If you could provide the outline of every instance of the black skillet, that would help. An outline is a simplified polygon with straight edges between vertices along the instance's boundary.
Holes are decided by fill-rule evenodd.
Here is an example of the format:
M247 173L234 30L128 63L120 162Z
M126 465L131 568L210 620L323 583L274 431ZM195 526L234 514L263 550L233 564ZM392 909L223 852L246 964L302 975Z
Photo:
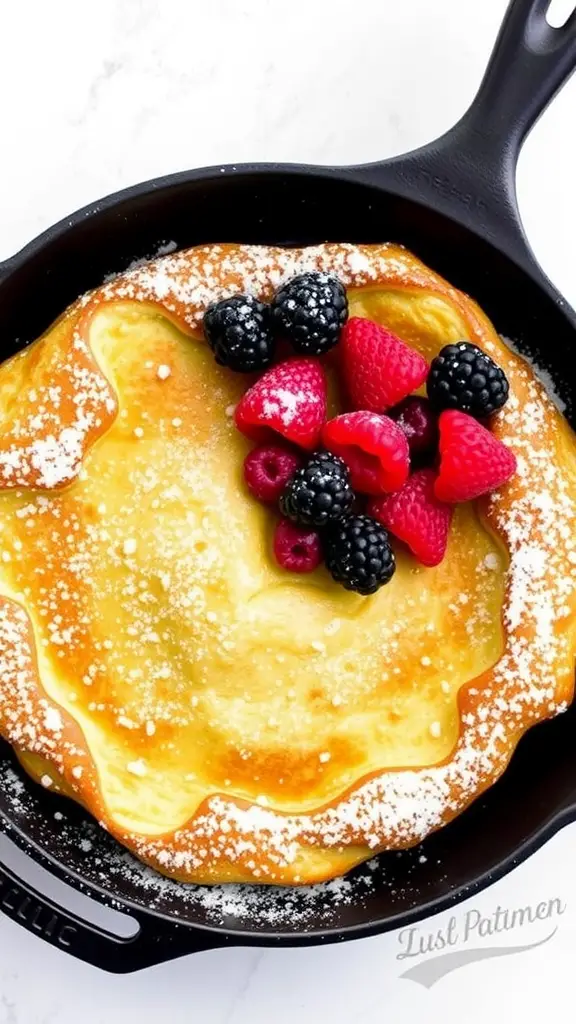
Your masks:
M339 168L270 165L216 168L187 172L139 185L87 207L43 234L0 268L0 315L4 357L44 330L78 295L99 284L105 275L154 250L160 241L173 238L181 249L202 242L234 240L254 243L305 244L328 240L399 241L480 303L501 331L552 373L570 411L576 407L571 366L576 344L576 317L537 266L523 233L515 197L515 168L521 144L534 122L576 66L576 11L563 28L552 28L545 19L550 0L512 0L476 100L458 124L438 141L400 158L361 167ZM10 917L81 959L111 971L127 972L198 950L230 944L293 945L353 938L399 927L445 908L503 875L576 816L576 706L567 715L534 729L521 743L504 778L453 824L428 840L417 854L384 855L368 886L359 879L348 902L336 903L327 916L325 894L285 892L295 909L271 925L257 912L227 914L218 922L200 902L185 898L183 887L174 884L150 894L134 873L118 872L117 848L100 829L91 836L91 846L68 840L88 826L81 811L63 804L29 782L15 795L9 749L0 746L0 819L7 834L32 858L75 887L130 914L141 927L135 938L123 941L70 915L0 866L0 907ZM270 894L254 890L251 895L265 904ZM72 824L62 829L61 810Z

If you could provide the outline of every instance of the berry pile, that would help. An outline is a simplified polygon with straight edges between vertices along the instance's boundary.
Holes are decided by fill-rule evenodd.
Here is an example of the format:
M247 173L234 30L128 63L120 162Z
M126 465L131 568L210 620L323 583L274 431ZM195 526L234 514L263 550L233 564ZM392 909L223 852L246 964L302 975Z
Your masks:
M516 456L490 431L488 419L506 404L510 388L503 370L478 347L468 342L446 345L430 363L388 329L369 320L348 316L346 290L334 275L311 271L285 282L267 305L248 295L233 295L211 306L205 314L204 330L217 362L240 373L265 371L243 395L235 411L235 426L258 445L245 458L244 475L248 490L260 501L277 506L282 516L275 529L272 550L281 567L297 573L314 571L323 561L335 581L362 595L372 594L393 578L396 562L389 535L401 542L424 567L437 566L445 556L455 504L475 499L504 485L516 471ZM327 381L321 357L338 343L343 389L348 399L348 410L327 421ZM297 355L274 365L278 342L287 342ZM413 393L425 385L428 398Z

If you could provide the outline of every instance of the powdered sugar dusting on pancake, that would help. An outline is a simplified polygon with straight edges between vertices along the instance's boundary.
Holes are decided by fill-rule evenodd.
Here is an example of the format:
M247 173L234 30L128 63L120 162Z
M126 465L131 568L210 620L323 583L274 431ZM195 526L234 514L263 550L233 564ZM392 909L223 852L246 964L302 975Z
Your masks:
M576 515L573 480L567 480L560 456L565 438L558 413L529 368L510 353L504 365L511 384L511 400L496 421L496 433L516 452L519 468L517 476L485 505L485 516L508 552L509 564L503 616L505 643L503 654L493 669L461 689L459 697L461 728L456 746L445 763L417 769L388 770L360 780L328 806L305 814L283 813L219 793L207 798L192 819L170 834L154 839L122 830L102 814L102 822L139 857L168 874L192 878L207 866L235 867L247 880L300 882L298 863L306 849L333 850L356 848L358 861L381 849L412 846L461 811L503 771L521 733L533 723L564 710L572 695L576 582L576 554L571 534ZM471 340L489 350L499 344L490 327L464 298L402 250L393 246L324 245L298 251L258 247L210 246L166 257L133 269L106 284L82 303L83 316L92 316L102 303L125 299L159 305L190 331L198 331L207 305L238 290L267 300L275 288L293 275L314 269L336 273L347 287L385 285L394 288L438 290L456 306L468 325ZM10 704L3 731L11 742L44 755L89 806L98 803L89 776L73 776L78 763L58 740L56 715L60 713L46 698L32 699L24 661L34 658L30 640L16 634L26 624L12 601L0 615L0 678L4 702ZM11 465L8 448L0 459L6 487L14 481L42 488L70 482L80 470L85 432L103 425L96 412L53 431L52 447L43 451L40 469L35 464L34 440L22 465ZM111 413L111 396L98 380L100 407ZM62 730L66 729L68 716L62 713ZM82 439L73 433L85 427Z

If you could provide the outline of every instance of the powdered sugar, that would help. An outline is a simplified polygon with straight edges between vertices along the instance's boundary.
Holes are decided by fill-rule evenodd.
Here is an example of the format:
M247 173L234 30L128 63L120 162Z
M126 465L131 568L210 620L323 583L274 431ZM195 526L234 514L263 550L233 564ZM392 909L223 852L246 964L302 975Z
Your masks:
M51 732L58 733L62 731L63 727L62 717L58 709L52 706L45 707L43 723L44 728Z
M282 388L274 389L273 396L264 400L263 405L264 412L267 417L278 417L284 426L288 427L296 418L300 407L302 403L307 401L308 396L306 391L298 390L291 392ZM316 403L318 400L318 396L311 396Z
M555 380L550 372L537 360L527 352L525 346L521 347L514 341L508 337L501 336L502 340L514 353L518 355L531 366L537 377L543 384L549 397L559 411L564 412L568 406L559 391Z
M172 240L159 243L154 249L144 256L133 259L128 265L125 272L129 272L145 265L152 260L171 254L177 250L177 243ZM121 276L118 271L112 271L105 276L103 283L106 284Z
M51 369L52 379L50 383L41 383L38 388L29 390L22 404L22 410L0 442L0 482L3 487L34 487L53 489L70 482L79 476L86 447L101 434L111 422L116 409L116 399L108 383L95 364L88 347L80 333L76 333L69 348ZM40 364L45 374L51 372Z
M0 791L14 821L34 830L36 843L52 856L57 849L58 856L74 869L72 883L89 895L94 895L92 886L105 889L109 905L125 911L121 898L129 890L131 900L141 904L146 911L168 914L177 920L187 920L222 929L240 928L262 932L268 930L303 932L308 929L338 928L348 907L361 911L370 899L384 887L388 889L387 900L394 906L397 886L402 890L419 871L418 849L390 862L373 860L351 876L316 885L294 888L285 886L235 885L200 886L178 882L163 876L147 867L111 841L95 823L82 819L73 811L69 818L67 802L52 815L39 815L35 791L28 788L5 760L0 765Z
M181 310L190 327L198 328L208 304L239 293L252 295L262 300L268 298L272 291L294 276L308 271L324 270L339 277L343 284L360 286L393 274L400 278L407 272L394 246L380 246L370 252L353 245L344 243L339 245L309 247L305 249L273 249L261 246L204 246L187 253L181 253L138 266L105 285L103 291L106 298L133 298L160 302L172 311Z

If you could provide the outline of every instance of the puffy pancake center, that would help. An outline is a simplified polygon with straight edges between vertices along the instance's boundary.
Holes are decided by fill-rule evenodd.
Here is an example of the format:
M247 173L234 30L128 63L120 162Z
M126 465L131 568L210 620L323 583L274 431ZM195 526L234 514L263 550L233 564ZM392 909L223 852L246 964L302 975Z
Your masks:
M217 368L203 342L188 338L156 310L125 302L101 308L92 322L90 340L95 355L119 396L120 410L115 423L88 454L82 478L60 494L1 493L0 520L5 546L16 546L21 555L6 567L12 596L24 595L34 624L42 680L47 692L74 716L84 731L98 770L103 797L114 819L122 826L153 835L183 825L206 795L223 791L286 810L307 810L333 799L360 778L379 769L436 763L449 755L458 735L457 690L497 661L504 645L500 618L506 557L471 505L458 509L446 559L437 569L422 569L407 552L398 551L398 570L391 584L369 599L346 593L322 570L306 577L291 576L276 566L270 556L274 515L247 495L242 480L242 461L250 446L234 428L230 413L247 382ZM429 356L448 340L466 335L447 302L411 296L409 327L404 295L380 290L351 296L352 313L386 321Z

